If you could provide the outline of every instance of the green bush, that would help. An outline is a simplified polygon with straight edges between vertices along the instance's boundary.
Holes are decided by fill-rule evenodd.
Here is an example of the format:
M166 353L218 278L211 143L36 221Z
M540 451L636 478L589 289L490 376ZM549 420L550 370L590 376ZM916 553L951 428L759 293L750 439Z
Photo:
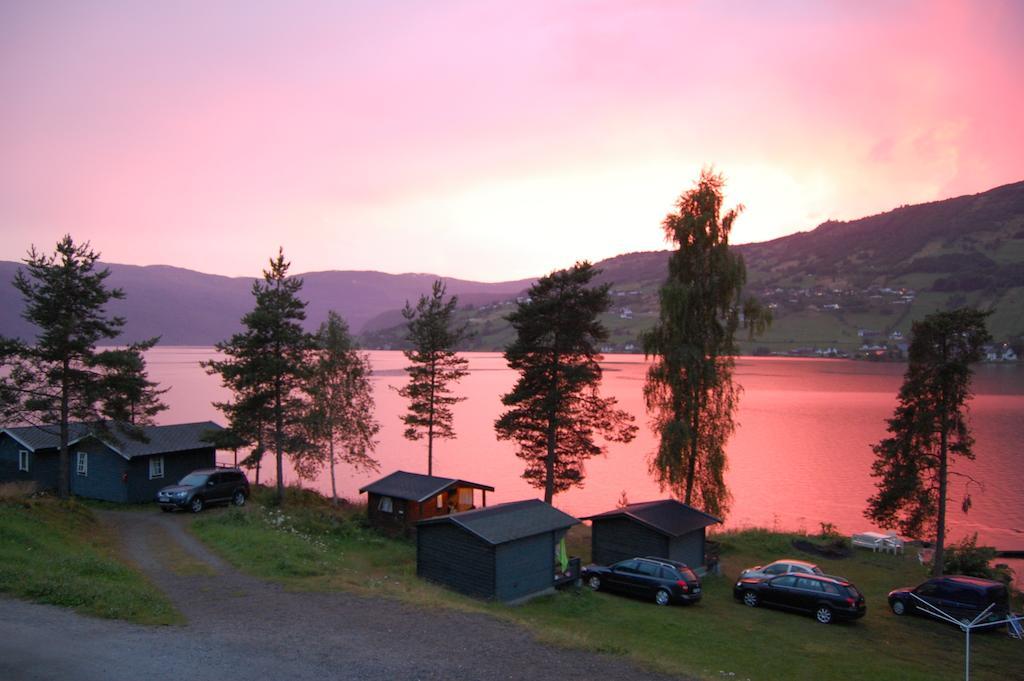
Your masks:
M996 548L984 546L977 546L977 532L945 548L944 555L944 573L964 575L998 580L1008 584L1012 583L1014 571L1006 566L993 567L991 562L996 556Z

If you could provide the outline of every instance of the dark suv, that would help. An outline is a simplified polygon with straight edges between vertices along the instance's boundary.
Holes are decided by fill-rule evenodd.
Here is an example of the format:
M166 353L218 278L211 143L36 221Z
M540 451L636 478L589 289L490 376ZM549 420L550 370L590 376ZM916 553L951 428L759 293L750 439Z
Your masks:
M701 584L695 573L686 564L667 559L647 557L623 560L608 567L589 564L582 572L583 581L593 590L604 589L645 598L652 598L657 605L666 605L671 602L684 603L692 603L701 600Z
M915 588L906 587L891 591L888 596L888 601L893 612L898 615L913 614L925 614L941 619L920 601L922 600L962 622L972 621L990 605L994 606L985 621L995 621L1005 619L1009 610L1008 589L1003 583L987 579L965 576L944 576L927 580Z
M813 614L819 623L828 624L837 619L856 619L864 616L866 609L865 599L854 585L842 578L811 574L787 574L765 578L756 578L741 577L734 586L734 597L750 607L756 607L762 604Z
M178 484L165 487L158 492L156 499L162 510L168 512L177 508L190 510L195 513L202 511L205 506L214 503L232 503L237 506L243 506L250 493L249 483L244 473L236 468L197 469L181 479Z

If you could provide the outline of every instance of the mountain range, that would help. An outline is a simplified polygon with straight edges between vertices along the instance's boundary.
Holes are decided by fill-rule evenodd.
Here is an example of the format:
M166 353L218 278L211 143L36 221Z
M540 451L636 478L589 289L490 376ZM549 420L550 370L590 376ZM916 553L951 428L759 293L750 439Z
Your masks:
M977 194L900 208L858 220L825 222L814 229L766 242L735 246L748 263L748 290L772 307L775 322L766 336L743 345L746 351L783 351L801 347L852 349L873 338L904 338L913 320L937 309L968 304L994 309L989 328L1000 341L1024 334L1024 181ZM512 338L505 316L534 280L528 279L495 283L474 282L428 274L389 274L371 271L326 271L300 274L305 283L301 294L308 302L308 328L316 328L331 308L343 315L368 348L400 347L405 340L401 307L429 290L433 281L441 277L460 302L460 317L474 333L464 349L499 350ZM125 289L126 300L112 302L111 311L128 318L123 339L131 342L157 335L167 345L211 345L240 329L240 317L252 307L252 278L211 275L175 267L108 264L110 285ZM597 263L601 281L611 283L613 306L604 320L611 334L606 351L636 351L638 334L655 322L658 307L657 290L665 276L668 250L620 255ZM0 334L31 339L34 332L20 316L22 301L14 286L0 285ZM21 263L0 260L0 282L10 282Z

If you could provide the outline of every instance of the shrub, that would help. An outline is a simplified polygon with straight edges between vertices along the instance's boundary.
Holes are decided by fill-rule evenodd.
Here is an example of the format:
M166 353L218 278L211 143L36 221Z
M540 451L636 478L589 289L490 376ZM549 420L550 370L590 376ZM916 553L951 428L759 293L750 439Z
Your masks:
M1012 582L1013 572L1008 566L993 567L990 562L996 557L996 551L993 547L977 546L977 533L975 533L948 547L945 550L943 570L945 574L957 574L999 580L1008 584Z

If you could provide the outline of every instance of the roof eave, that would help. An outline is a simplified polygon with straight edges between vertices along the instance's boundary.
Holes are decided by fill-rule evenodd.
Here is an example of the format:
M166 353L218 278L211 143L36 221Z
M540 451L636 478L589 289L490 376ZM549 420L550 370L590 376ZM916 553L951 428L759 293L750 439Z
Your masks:
M68 446L74 445L91 438L94 439L101 444L119 455L126 460L130 460L131 457L112 444L101 438L93 433L87 433L68 442Z
M8 429L4 428L5 429L0 429L0 433L6 434L10 437L21 446L34 453L37 449L25 442ZM46 449L46 447L42 447L41 449Z
M623 510L623 511L605 513L581 518L581 520L592 520L608 519L618 517L627 517L652 530L664 536L672 538L681 536L697 529L703 529L717 523L723 522L708 514L700 513L713 521L699 527L694 528L682 533L673 533L655 525L632 513Z
M545 529L534 533L521 535L502 542L495 542L475 531L461 522L456 517L446 516L450 521L455 523L460 527L469 532L491 546L496 546L518 540L550 532L566 530L581 521L574 519L574 521L563 526L551 527Z

